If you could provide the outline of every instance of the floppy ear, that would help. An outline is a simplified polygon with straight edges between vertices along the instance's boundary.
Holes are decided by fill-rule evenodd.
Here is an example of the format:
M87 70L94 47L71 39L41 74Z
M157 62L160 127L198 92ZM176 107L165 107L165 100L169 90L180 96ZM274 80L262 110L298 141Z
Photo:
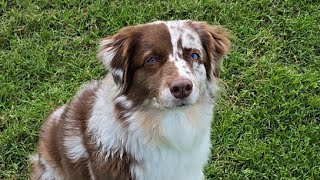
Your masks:
M115 35L101 40L97 56L103 63L112 75L114 81L119 88L121 92L125 92L128 86L129 76L129 64L130 54L134 51L133 47L135 42L134 41L133 34L130 30L134 27L127 27L122 29Z
M220 68L222 57L226 55L228 53L231 46L231 43L229 39L229 36L226 30L220 27L216 26L211 26L209 25L205 22L192 22L192 26L197 30L201 38L204 49L205 49L208 60L205 64L207 70L211 69L213 71L213 75L218 78L220 77ZM211 78L211 73L207 74L207 78Z

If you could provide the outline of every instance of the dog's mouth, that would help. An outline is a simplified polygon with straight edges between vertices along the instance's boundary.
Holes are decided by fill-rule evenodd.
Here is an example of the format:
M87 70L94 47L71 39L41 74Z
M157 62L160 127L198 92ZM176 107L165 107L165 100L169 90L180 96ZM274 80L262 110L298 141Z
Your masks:
M169 110L171 108L176 109L180 109L188 107L195 103L193 103L188 100L178 100L174 102L173 102L169 108L168 106Z
M163 108L168 110L175 109L183 109L193 105L195 103L193 103L188 100L174 100L172 101L166 102L156 101L156 104L155 102L156 107L158 107Z
M173 105L176 107L185 107L190 105L191 104L186 102L182 102L180 103L175 104L177 105Z

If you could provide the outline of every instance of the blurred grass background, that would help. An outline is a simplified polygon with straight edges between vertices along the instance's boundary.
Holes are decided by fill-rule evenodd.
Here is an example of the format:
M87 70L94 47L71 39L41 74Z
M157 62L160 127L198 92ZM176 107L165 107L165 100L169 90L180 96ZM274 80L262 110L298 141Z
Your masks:
M44 0L38 1L0 0L0 179L28 179L29 167L28 156L35 152L37 139L41 122L48 113L69 100L81 84L92 79L100 79L105 73L104 67L95 59L98 40L104 36L111 35L124 26L149 22L155 20L190 19L203 21L224 26L234 35L232 52L224 61L221 77L226 86L215 112L214 121L212 125L212 152L211 159L205 169L206 179L319 179L320 175L320 41L320 1L270 0L203 0L191 1L187 0L175 1L92 1L58 0L52 1Z

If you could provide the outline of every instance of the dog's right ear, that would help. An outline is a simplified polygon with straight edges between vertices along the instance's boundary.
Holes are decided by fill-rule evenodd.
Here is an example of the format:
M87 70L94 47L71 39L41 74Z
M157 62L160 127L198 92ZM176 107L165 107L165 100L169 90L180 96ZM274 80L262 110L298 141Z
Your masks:
M132 54L134 50L133 46L136 44L134 36L134 27L127 27L122 29L115 35L101 40L97 56L103 63L107 67L108 71L112 74L114 81L119 88L121 92L125 92L127 88L128 84L129 76L129 68L130 54Z

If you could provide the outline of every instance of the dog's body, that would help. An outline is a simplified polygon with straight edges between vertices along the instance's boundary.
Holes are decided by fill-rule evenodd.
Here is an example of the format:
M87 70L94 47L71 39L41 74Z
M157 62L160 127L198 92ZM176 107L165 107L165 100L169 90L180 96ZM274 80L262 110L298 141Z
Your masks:
M51 114L42 126L37 153L32 159L32 179L97 179L120 180L134 179L141 180L199 180L204 179L203 168L208 158L210 146L210 124L212 117L213 104L217 94L220 58L228 52L230 44L223 30L213 27L201 22L183 21L172 21L164 22L160 21L143 25L127 27L119 31L115 36L102 40L98 56L106 65L110 72L102 81L94 81L86 85L82 89L68 104L61 107Z

